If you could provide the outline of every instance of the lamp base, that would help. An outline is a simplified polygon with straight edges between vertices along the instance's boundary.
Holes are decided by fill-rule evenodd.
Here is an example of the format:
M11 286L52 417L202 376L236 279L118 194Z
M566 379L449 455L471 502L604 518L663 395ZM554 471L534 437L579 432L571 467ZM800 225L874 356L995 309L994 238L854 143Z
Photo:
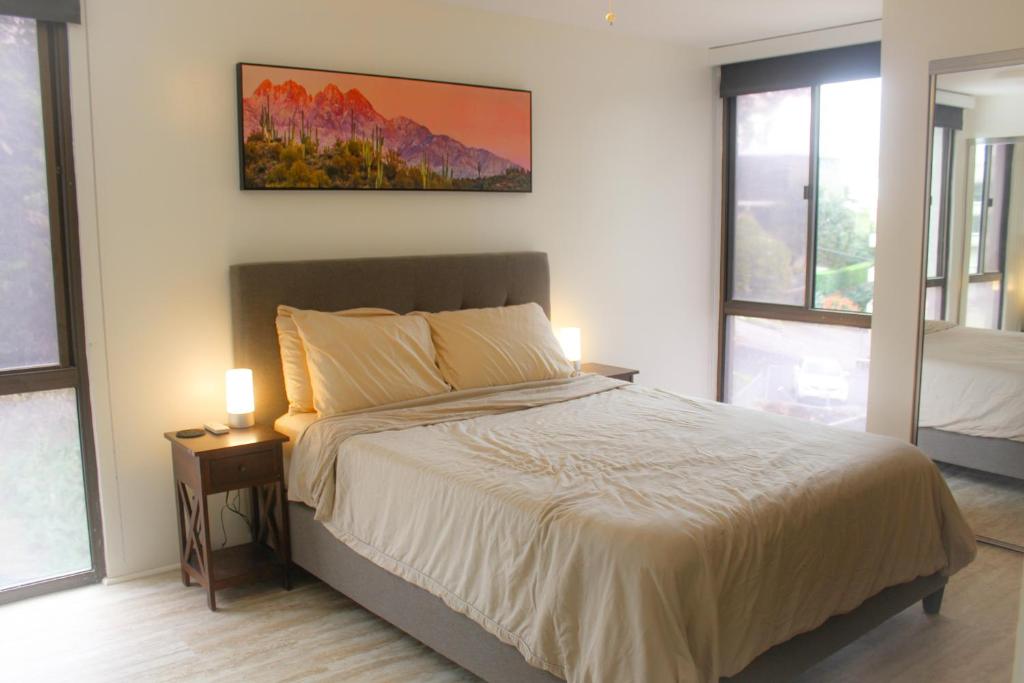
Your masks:
M251 413L228 413L228 423L231 428L236 429L248 428L254 426L255 422L254 417L254 413L250 412Z

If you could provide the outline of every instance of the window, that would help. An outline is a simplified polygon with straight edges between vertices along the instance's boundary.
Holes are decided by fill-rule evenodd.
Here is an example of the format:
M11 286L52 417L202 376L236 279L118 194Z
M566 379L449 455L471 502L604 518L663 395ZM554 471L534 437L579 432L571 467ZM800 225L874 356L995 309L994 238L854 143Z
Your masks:
M955 137L955 128L938 125L933 129L927 235L925 320L945 320L947 315L948 268L953 160L953 144Z
M719 398L728 402L852 429L864 429L873 290L880 118L879 46L873 44L723 67L722 94L725 99L726 195L723 235L724 284L720 352Z
M946 316L945 303L945 286L934 286L928 285L925 290L925 304L924 319L933 321L938 320L944 320Z
M0 491L0 547L0 602L96 580L102 573L102 554L84 349L67 79L66 28L61 24L0 15L0 215L0 326Z
M796 89L738 96L735 101L736 148L734 189L735 213L731 289L734 298L745 301L793 305L802 305L805 300L807 245L805 189L809 182L811 88Z
M1014 144L979 141L974 146L974 163L968 270L967 303L965 322L966 326L994 329L1001 328L1006 251L1006 238L1008 225L1011 172Z
M817 159L816 224L812 226L816 250L814 288L814 303L817 308L870 313L873 294L874 248L878 186L880 115L880 78L837 83L827 83L821 86Z
M997 279L986 281L975 281L968 282L967 299L967 309L965 321L965 325L969 327L992 329L999 329L1001 316L1001 282Z
M790 321L755 317L729 316L727 320L726 354L729 359L725 391L730 403L854 429L864 430L870 346L870 331L864 328Z

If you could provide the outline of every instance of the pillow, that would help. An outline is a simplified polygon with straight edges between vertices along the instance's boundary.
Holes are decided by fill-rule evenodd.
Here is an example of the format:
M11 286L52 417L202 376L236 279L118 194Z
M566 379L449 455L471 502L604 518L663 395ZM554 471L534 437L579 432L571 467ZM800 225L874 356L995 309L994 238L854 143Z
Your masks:
M456 389L506 385L532 381L568 377L573 374L574 367L565 357L542 308L535 303L512 306L432 313L414 313L429 322L440 369L444 379Z
M957 326L955 322L938 320L924 320L924 334L930 334L943 331Z
M276 324L279 342L286 395L289 402L289 414L315 412L312 388L309 375L305 350L292 316L294 312L301 310L290 306L280 305L277 309ZM395 312L377 308L357 308L337 312L332 315L355 317L380 316L398 316Z
M437 367L429 325L423 318L406 316L342 316L315 311L294 311L292 316L304 344L316 412L322 417L451 391Z

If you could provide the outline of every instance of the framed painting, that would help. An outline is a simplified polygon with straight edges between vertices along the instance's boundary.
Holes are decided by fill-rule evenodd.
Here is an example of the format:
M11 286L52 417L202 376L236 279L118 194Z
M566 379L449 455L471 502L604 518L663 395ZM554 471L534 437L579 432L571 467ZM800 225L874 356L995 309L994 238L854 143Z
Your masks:
M241 188L245 190L383 190L532 192L532 96L530 91L396 77L246 63L237 64Z

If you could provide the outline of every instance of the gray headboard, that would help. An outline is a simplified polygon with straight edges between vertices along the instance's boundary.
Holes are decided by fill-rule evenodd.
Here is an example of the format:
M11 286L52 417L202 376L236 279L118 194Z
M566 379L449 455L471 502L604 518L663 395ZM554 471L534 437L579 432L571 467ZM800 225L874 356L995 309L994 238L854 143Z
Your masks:
M268 424L287 411L275 322L277 305L284 304L301 308L330 311L359 307L380 307L403 313L419 310L432 312L468 308L490 307L537 302L550 317L550 283L547 254L538 252L502 253L284 262L233 265L229 268L235 366L253 369L257 422Z

